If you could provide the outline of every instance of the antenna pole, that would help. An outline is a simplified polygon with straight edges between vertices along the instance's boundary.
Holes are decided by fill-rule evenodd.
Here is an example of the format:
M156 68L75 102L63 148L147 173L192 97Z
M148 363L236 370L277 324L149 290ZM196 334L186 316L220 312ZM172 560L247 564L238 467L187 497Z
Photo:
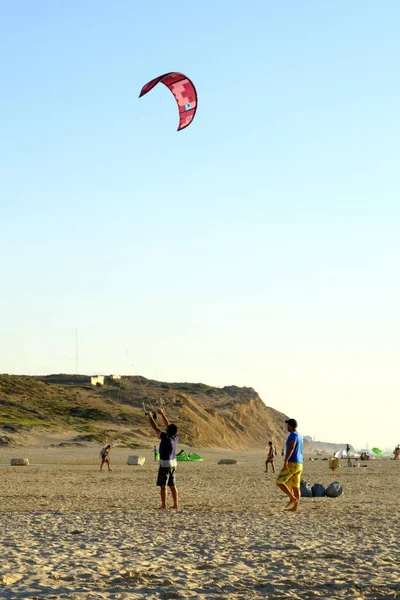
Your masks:
M75 342L76 350L76 374L78 375L79 370L78 353L78 331L76 328L76 338Z

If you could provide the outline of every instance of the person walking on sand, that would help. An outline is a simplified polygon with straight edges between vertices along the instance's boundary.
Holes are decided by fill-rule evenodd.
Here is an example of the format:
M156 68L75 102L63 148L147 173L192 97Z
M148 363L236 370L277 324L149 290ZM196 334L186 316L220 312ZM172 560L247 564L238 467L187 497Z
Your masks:
M396 461L400 460L400 445L397 445L394 450L393 452L394 456L394 460Z
M275 473L275 468L274 461L276 454L276 450L271 440L268 445L269 451L265 464L265 472L268 473L268 464L270 464L272 469L272 472Z
M167 509L166 500L167 502L167 485L170 489L173 501L172 509L178 509L178 490L176 486L175 475L177 463L176 458L176 454L178 442L177 426L169 422L163 409L160 409L159 412L166 427L166 432L161 431L156 422L151 412L147 414L152 427L160 439L160 443L159 452L160 456L159 467L157 482L157 486L160 487L161 505L160 509Z
M303 438L297 430L298 425L296 419L289 419L285 422L287 425L287 429L289 433L286 444L286 453L283 467L277 478L276 482L279 488L289 497L289 502L284 509L295 513L298 509L300 498L300 490L301 476L303 469Z
M108 467L108 471L111 471L110 464L110 460L109 455L111 448L110 444L108 444L101 450L100 455L101 460L100 471L102 471L103 464L107 463Z
M346 453L347 457L348 467L352 467L352 463L350 454L351 452L351 448L349 444L347 444L346 447Z

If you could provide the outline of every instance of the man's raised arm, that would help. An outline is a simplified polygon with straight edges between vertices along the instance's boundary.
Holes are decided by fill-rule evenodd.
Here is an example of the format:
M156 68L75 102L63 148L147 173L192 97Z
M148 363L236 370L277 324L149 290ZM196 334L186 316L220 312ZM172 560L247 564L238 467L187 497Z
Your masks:
M170 423L169 422L168 418L167 418L165 413L163 409L159 409L159 411L158 411L161 416L164 423L166 427L168 427Z
M161 431L156 422L151 412L149 412L148 415L150 423L153 429L156 433L159 438Z

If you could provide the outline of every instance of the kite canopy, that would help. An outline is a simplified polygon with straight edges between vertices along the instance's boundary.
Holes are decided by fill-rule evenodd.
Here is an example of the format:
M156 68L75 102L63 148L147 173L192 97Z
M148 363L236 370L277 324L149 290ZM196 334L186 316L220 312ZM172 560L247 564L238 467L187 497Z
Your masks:
M381 449L377 448L372 448L372 452L376 455L379 456L383 456L384 452Z
M193 120L197 110L197 94L196 89L191 80L182 73L175 72L171 72L160 76L150 81L144 85L140 93L139 98L143 96L153 89L157 84L161 82L171 91L175 98L178 106L179 114L179 122L178 131L187 127Z
M179 461L203 461L203 459L197 454L193 452L188 454L183 450L181 450L181 452L176 455L176 460Z
M334 456L339 459L344 459L349 458L348 453L347 454L346 450L341 450L337 452L336 452Z

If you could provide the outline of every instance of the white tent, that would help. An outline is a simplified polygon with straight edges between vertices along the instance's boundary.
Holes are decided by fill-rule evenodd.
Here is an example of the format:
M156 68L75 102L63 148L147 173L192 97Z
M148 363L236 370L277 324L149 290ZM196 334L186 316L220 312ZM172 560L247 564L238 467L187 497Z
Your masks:
M343 449L335 453L335 458L343 459L347 459L348 457L346 450Z

